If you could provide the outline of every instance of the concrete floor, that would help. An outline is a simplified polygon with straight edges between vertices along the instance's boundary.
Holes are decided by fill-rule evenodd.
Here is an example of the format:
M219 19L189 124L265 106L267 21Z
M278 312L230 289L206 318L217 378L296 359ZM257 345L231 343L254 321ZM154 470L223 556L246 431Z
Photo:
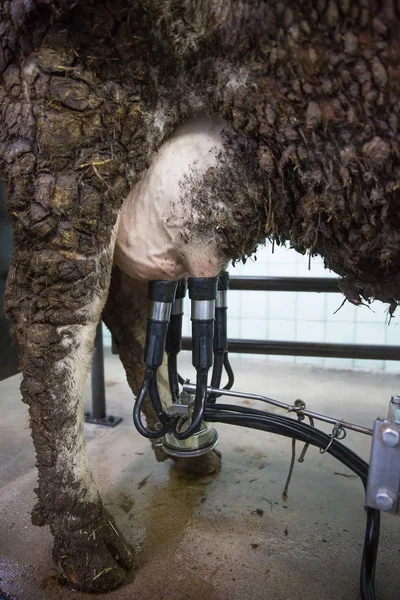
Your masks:
M300 600L359 599L358 583L365 522L362 485L341 464L311 447L303 464L296 464L287 502L282 502L282 492L289 467L291 443L289 439L231 426L218 426L224 468L217 477L183 481L168 462L156 463L147 441L137 434L131 422L132 397L117 357L107 354L106 365L108 412L125 417L123 423L114 429L89 425L85 427L88 450L103 499L136 551L137 561L135 572L124 587L103 597L112 600L167 600L282 600L292 598ZM60 587L51 557L51 537L47 529L31 526L29 512L34 502L33 489L36 483L35 458L29 435L26 406L19 401L18 382L16 377L0 383L1 418L0 432L0 591L14 600L49 600L93 597ZM290 402L301 396L313 409L370 426L377 415L385 416L390 395L399 391L400 377L386 374L332 370L247 359L232 358L237 378L235 389L263 393ZM377 573L377 599L392 600L399 597L400 577L400 519L384 515ZM370 438L349 432L346 443L368 460ZM180 372L186 376L190 371L188 356L183 356ZM87 388L86 401L91 399Z

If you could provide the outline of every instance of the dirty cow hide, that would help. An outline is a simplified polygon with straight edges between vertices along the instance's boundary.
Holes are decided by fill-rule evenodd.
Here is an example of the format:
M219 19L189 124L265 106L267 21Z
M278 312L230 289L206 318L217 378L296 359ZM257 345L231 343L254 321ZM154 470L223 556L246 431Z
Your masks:
M81 402L83 380L89 363L95 328L106 301L111 274L117 218L122 202L163 141L185 120L198 112L221 115L240 139L244 182L210 170L207 174L208 195L196 194L197 211L214 235L225 258L237 260L251 253L266 236L280 243L287 241L300 252L322 255L327 266L342 275L342 289L351 302L374 298L389 303L393 310L400 297L400 219L399 108L400 8L397 0L308 0L269 2L257 0L0 0L0 171L6 184L8 208L14 231L15 250L8 282L7 306L21 350L22 396L28 404L39 473L38 504L32 515L36 524L48 523L55 538L54 557L65 578L78 589L104 591L119 585L132 565L132 554L100 500L89 466L82 437ZM121 321L124 294L115 271L107 314L122 342L126 365L135 364L142 343L130 338ZM216 225L211 220L216 196L236 217ZM131 373L133 386L138 376Z

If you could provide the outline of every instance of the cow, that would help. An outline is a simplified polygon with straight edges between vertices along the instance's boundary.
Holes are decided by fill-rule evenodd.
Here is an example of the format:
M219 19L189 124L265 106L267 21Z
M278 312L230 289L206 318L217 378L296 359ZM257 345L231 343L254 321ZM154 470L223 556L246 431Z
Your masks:
M22 400L29 405L30 427L36 452L38 473L37 504L31 514L34 525L48 525L54 537L53 557L64 578L76 589L100 593L119 586L133 565L132 551L103 505L90 468L83 439L82 388L90 363L96 326L102 315L115 337L133 392L141 380L146 279L216 274L230 260L242 260L267 239L324 258L325 265L340 275L343 294L355 304L375 298L389 304L392 314L400 298L400 164L399 160L400 8L398 0L278 0L54 0L0 0L0 173L6 187L6 202L13 228L14 252L8 279L6 305L20 350ZM217 457L211 454L197 468L218 468Z

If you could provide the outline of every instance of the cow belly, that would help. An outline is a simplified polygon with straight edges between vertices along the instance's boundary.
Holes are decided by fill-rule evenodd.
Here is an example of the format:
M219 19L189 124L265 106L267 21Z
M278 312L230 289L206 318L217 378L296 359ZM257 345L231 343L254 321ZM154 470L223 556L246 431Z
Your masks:
M114 260L121 269L135 279L176 279L186 276L215 276L221 268L225 266L226 260L221 254L215 233L219 221L223 221L226 208L221 198L213 197L212 190L207 188L210 175L220 168L228 168L230 152L227 148L228 127L222 119L200 116L179 127L171 138L165 142L154 156L149 167L142 175L125 200L120 215ZM207 221L208 203L213 205Z

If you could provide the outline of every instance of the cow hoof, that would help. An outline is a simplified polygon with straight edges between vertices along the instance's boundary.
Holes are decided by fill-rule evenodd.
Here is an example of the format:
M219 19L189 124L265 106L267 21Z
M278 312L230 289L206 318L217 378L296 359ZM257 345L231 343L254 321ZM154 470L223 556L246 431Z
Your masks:
M198 477L218 474L221 469L221 454L218 450L213 450L199 457L187 458L174 458L174 470L183 475L193 477Z
M53 551L53 557L60 571L64 583L77 590L94 593L103 593L114 589L121 585L133 566L133 555L129 546L124 540L122 535L118 530L111 515L104 509L101 516L91 524L85 526L80 530L60 532L55 538L55 543Z

